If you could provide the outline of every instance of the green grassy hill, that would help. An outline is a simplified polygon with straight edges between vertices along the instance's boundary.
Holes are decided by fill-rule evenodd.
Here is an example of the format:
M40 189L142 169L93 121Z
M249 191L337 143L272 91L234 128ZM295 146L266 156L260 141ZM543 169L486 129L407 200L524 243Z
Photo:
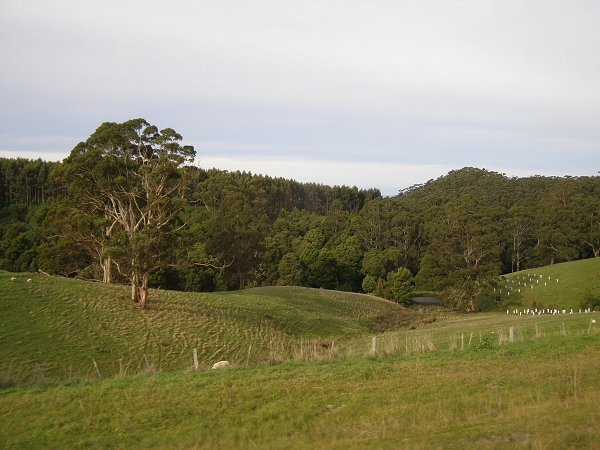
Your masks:
M210 293L186 293L170 291L150 291L150 310L142 311L129 300L129 289L125 286L94 283L34 274L15 274L0 271L0 369L8 378L20 380L95 378L144 371L161 371L184 370L193 366L192 350L197 348L200 367L207 367L224 358L234 364L251 364L295 358L300 359L330 350L332 343L358 337L370 332L375 318L379 316L401 316L408 320L414 314L394 303L371 296L304 288L276 287L249 289L245 291Z
M264 288L238 292L199 294L152 291L151 309L143 312L129 302L127 287L34 275L0 273L0 448L263 448L267 449L466 448L597 448L600 425L600 327L598 313L535 316L500 313L456 314L439 312L433 323L390 302L368 296L302 288ZM372 329L378 315L400 316L420 326L377 334ZM228 370L192 372L192 349L197 347L203 369L218 359L229 359L235 365ZM574 278L589 271L567 267ZM374 357L369 354L376 334ZM562 285L563 297L571 294ZM564 301L555 291L556 301Z
M69 448L318 449L541 448L546 449L597 448L600 428L600 332L590 315L509 316L497 314L457 315L410 332L389 332L380 338L401 341L395 353L376 357L337 357L315 361L245 366L216 371L163 373L118 377L102 381L8 386L0 387L0 448ZM509 326L518 327L514 343L502 341L496 333ZM472 336L472 342L451 346L452 336ZM438 348L411 345L414 341L427 342L428 335ZM410 353L405 354L404 337L410 337ZM383 341L378 346L383 352L386 345ZM481 340L476 330L482 330Z
M223 358L234 364L255 364L293 359L302 360L326 357L332 353L349 355L369 353L371 336L381 333L387 323L406 325L427 322L426 315L407 310L393 303L371 296L306 288L274 287L251 289L245 291L210 293L186 293L170 291L151 291L150 310L140 311L129 299L129 289L125 286L96 283L31 274L15 274L0 271L0 373L6 379L25 381L83 379L94 379L141 372L187 370L193 366L192 350L197 349L200 368L206 368ZM576 309L585 291L600 295L600 258L555 265L508 275L502 284L502 305L488 305L488 310L506 311L506 309L534 307ZM490 323L479 316L479 326L450 333L431 332L428 336L436 348L455 345L459 336L464 341L463 333L479 335L483 322L488 333L499 327L494 321L509 319L495 317ZM408 344L395 334L386 345L388 353ZM426 345L417 332L414 346ZM440 321L438 330L455 320Z
M572 309L577 310L586 290L590 291L595 296L600 295L600 258L588 259L552 265L534 269L530 269L506 275L500 284L499 294L502 300L501 304L498 308L489 304L486 309L506 310L512 308L542 308Z

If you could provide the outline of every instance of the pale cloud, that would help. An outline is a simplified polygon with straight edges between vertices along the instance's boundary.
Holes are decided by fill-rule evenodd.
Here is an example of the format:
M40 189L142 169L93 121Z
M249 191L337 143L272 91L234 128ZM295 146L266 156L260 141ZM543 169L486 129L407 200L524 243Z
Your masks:
M61 161L68 156L68 153L60 152L32 150L14 150L0 149L0 157L13 159L22 158L33 160L41 159L47 161Z
M442 175L435 171L471 166L501 168L500 172L594 174L600 169L600 58L600 3L584 1L439 1L415 2L315 1L291 2L226 0L217 2L184 0L173 3L130 0L77 1L73 0L6 0L0 3L0 105L0 147L9 152L30 151L67 154L79 140L85 140L101 122L143 117L161 127L173 127L194 145L205 159L239 160L275 171L283 170L285 165L263 166L265 160L294 161L316 175L325 160L331 180L312 180L329 184L340 184L331 163L336 163L355 179L343 183L353 185L395 186L395 173L428 177ZM366 164L370 167L395 167L400 171L371 179L366 171L351 169Z
M300 159L274 159L238 158L211 156L213 157L198 156L195 164L204 169L217 168L230 171L246 171L254 174L273 175L302 182L313 182L332 186L337 185L356 186L363 189L375 187L379 188L384 196L395 196L399 191L414 185L421 184L444 175L457 168L449 165L385 163L367 162L340 162L314 159L309 161ZM561 176L565 174L558 172L537 172L526 169L515 169L505 173L499 168L493 166L486 169L505 174L510 177L539 175L554 176Z
M348 162L339 162L315 159L309 161L300 159L259 159L253 158L207 157L199 156L196 161L201 168L209 169L214 167L231 171L243 171L266 175L278 174L275 176L303 182L313 182L332 186L337 185L356 186L363 189L378 187L384 195L396 195L398 191L408 187L443 175L454 168L449 166L370 163Z

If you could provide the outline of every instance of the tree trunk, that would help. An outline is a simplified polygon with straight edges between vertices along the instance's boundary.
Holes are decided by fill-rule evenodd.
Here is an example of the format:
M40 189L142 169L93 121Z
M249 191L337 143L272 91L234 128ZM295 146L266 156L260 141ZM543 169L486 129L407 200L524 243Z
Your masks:
M132 285L132 301L139 303L140 301L140 297L139 274L133 270L131 279Z
M240 290L244 290L245 288L245 274L243 270L238 266L237 270L238 274L239 284L239 288Z
M144 273L141 277L141 282L142 280L141 286L139 290L139 304L142 309L147 309L148 291L149 273Z
M469 299L468 304L468 312L474 312L475 310L474 301L472 295Z
M102 263L101 263L103 270L103 282L108 283L112 283L112 260L110 256L102 257ZM106 227L105 233L106 241L107 242L109 241L111 234L112 227ZM108 218L105 212L105 219L109 219Z
M107 257L102 259L100 263L103 270L103 282L106 283L112 283L112 261L110 257Z
M132 272L132 301L137 302L142 309L147 309L148 291L149 277L149 273L144 273Z

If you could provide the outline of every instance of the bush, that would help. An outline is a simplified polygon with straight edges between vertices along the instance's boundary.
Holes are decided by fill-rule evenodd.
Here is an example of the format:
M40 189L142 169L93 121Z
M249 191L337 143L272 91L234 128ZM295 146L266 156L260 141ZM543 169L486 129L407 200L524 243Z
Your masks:
M594 296L590 290L588 290L590 289L586 290L581 301L580 302L580 308L583 309L591 308L593 310L597 309L600 305L600 296Z
M476 343L472 348L476 352L488 350L493 350L495 347L494 339L492 335L487 335L482 337L481 341Z
M363 278L362 286L363 292L367 293L371 293L374 292L377 286L377 282L374 277L370 275L366 275L364 279Z

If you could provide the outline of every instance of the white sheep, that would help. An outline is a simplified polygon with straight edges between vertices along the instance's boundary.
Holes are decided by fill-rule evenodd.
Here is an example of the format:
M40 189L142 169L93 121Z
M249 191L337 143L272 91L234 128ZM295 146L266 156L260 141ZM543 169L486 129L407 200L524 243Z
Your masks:
M11 281L14 281L12 282L16 281L16 278L15 277L11 277Z
M228 361L219 361L213 365L212 369L221 369L226 368L230 365Z
M32 279L27 279L27 283L31 283L32 281Z

